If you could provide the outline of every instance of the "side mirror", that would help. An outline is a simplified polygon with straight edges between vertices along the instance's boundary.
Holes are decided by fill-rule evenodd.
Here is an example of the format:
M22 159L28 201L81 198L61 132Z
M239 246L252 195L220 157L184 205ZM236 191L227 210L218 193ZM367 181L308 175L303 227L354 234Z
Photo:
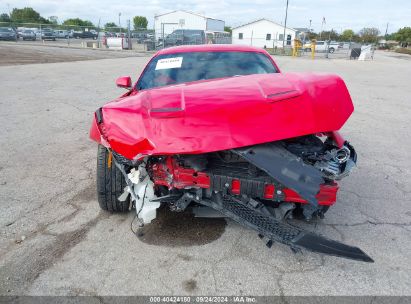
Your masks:
M128 76L124 76L126 77L121 77L117 78L116 83L117 87L125 88L127 89L131 89L132 86L132 82L130 77Z

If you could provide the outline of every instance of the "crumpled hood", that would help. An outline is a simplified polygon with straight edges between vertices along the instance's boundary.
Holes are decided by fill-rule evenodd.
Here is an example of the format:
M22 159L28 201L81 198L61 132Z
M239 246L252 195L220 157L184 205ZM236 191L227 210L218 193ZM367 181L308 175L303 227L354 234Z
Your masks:
M104 130L103 135L112 149L130 159L139 158L145 155L160 155L185 153L196 154L236 148L320 132L339 130L353 111L353 104L343 80L336 75L312 74L279 74L252 75L210 80L146 90L130 96L118 99L102 107L103 122L100 129Z

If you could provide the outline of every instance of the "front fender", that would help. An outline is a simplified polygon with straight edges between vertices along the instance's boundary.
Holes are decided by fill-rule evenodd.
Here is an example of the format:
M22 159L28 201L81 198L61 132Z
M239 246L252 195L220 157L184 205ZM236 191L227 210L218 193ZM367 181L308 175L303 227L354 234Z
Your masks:
M92 122L92 124L90 129L89 134L90 139L106 147L107 148L111 148L110 145L104 136L100 128L100 125L97 120L96 114L95 113Z

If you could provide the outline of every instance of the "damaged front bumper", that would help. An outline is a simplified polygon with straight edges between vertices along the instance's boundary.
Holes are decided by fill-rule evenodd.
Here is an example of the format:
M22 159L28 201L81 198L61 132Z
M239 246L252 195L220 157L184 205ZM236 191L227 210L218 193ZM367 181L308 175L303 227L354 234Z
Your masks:
M298 251L302 249L306 249L315 252L345 258L366 262L374 262L372 258L359 248L341 243L310 232L305 231L300 228L275 219L264 206L253 200L249 200L248 202L227 196L223 197L215 196L213 200L202 200L201 204L205 205L219 211L226 216L243 225L257 231L261 237L267 240L267 244L270 248L273 242L278 242L290 246L293 251Z
M340 145L312 137L268 143L219 152L215 155L173 155L147 158L142 161L137 168L126 173L126 168L134 165L114 152L114 159L125 177L136 208L138 217L142 219L143 223L148 223L155 218L155 211L162 203L169 204L172 211L183 211L191 204L209 207L245 226L253 229L270 244L277 242L288 245L294 250L306 249L320 253L367 262L374 262L371 258L359 248L347 245L304 230L288 223L291 214L299 207L305 221L316 215L321 217L327 208L335 202L338 186L335 181L348 174L355 164L357 158L354 149L346 141Z

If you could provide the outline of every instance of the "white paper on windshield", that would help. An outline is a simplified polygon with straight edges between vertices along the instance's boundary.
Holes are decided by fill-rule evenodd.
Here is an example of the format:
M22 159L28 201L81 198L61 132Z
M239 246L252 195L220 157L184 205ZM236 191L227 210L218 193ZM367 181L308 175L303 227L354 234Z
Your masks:
M156 66L155 70L168 69L177 68L181 68L183 57L175 57L173 58L167 58L158 60Z

